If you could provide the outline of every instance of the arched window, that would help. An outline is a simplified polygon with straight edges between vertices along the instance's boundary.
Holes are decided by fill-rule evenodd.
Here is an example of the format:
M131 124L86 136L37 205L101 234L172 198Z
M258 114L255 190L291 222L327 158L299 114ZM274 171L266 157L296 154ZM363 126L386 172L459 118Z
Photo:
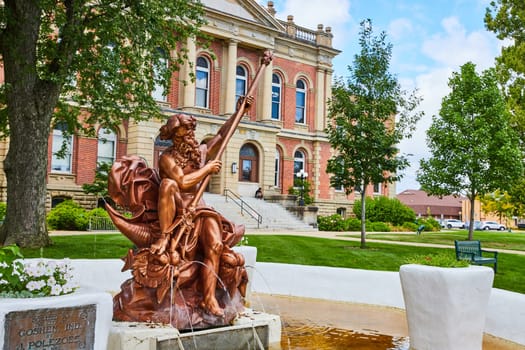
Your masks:
M117 138L115 133L113 130L106 128L100 128L98 135L97 163L104 163L113 164L116 156L116 144Z
M70 197L62 196L53 196L51 199L51 207L54 208L59 204L67 200L71 200L71 198Z
M294 176L295 178L296 174L300 172L301 170L306 171L306 159L305 154L303 151L297 150L294 154Z
M207 59L203 57L198 57L196 63L196 82L195 105L196 107L209 108L209 81L210 65Z
M272 103L271 118L275 120L277 120L281 119L281 80L279 76L279 75L274 73L272 76Z
M159 64L154 67L154 86L152 92L152 96L156 101L167 102L167 94L163 85L157 81L162 78L161 75L167 67L168 61L165 51L161 49L158 49L158 54L161 56L159 60Z
M296 123L300 123L303 124L305 123L306 103L306 85L304 81L302 80L298 80L296 84L296 108L295 119Z
M52 149L51 171L54 172L71 173L72 171L73 137L70 135L66 136L64 132L68 129L66 123L59 123L54 126L53 132Z
M239 163L241 168L239 174L239 181L254 182L258 182L258 152L255 146L250 144L246 144L241 147L239 155Z
M241 96L245 96L246 92L247 80L247 74L246 70L243 66L239 65L236 68L236 74L235 101L236 105L238 100Z
M280 188L281 168L281 154L279 149L277 147L275 155L275 164L274 181L274 185L276 188Z

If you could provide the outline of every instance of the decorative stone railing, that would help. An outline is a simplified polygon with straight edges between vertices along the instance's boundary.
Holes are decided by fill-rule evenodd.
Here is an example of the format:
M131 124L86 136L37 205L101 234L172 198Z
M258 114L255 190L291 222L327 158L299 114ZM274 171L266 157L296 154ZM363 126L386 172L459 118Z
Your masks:
M317 25L317 30L313 30L303 27L296 25L293 20L293 16L289 15L286 22L282 21L283 25L286 27L286 36L299 40L307 42L312 44L321 46L332 47L332 40L333 36L331 32L331 27L326 27L323 31L323 25L321 24Z

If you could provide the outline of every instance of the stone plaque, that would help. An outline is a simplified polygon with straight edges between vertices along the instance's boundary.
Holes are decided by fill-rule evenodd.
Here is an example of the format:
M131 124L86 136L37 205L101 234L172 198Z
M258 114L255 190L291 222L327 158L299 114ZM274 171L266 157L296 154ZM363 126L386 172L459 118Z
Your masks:
M65 350L94 349L94 343L96 312L96 304L72 307L58 308L47 308L32 310L10 312L6 315L5 322L5 329L4 350Z

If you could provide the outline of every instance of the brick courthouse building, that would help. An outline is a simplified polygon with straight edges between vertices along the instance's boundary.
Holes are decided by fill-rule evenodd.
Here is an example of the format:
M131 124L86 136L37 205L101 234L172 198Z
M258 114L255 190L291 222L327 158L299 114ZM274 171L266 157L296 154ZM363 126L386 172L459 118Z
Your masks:
M252 196L260 186L265 197L285 195L293 184L295 174L302 169L307 172L315 203L321 215L349 211L355 194L348 196L330 186L329 177L325 170L332 151L324 131L327 121L327 101L331 96L332 60L340 51L333 48L331 28L320 25L314 30L296 26L292 15L285 21L277 19L271 0L265 9L252 0L203 0L208 23L201 30L214 39L206 50L191 41L187 43L191 62L172 77L172 87L165 97L161 90L153 93L166 116L182 111L196 116L198 123L196 135L200 141L215 134L226 118L234 112L237 96L243 94L251 83L264 50L269 49L274 53L274 60L266 69L255 94L255 103L241 122L224 153L222 171L211 179L208 192L222 193L226 188L243 196ZM126 154L135 154L144 157L150 166L157 167L158 155L168 146L159 140L158 135L162 120L151 121L123 123L116 131L99 127L98 138L79 136L72 137L67 157L61 160L53 155L62 144L62 133L59 127L55 128L49 139L48 208L66 198L71 198L88 208L96 206L95 198L83 194L81 184L93 182L97 161L111 162ZM370 186L370 192L388 194L388 186ZM1 171L0 181L1 193L5 202L6 178ZM7 145L5 141L0 144L0 156L5 156ZM194 70L196 79L193 83L189 77L190 69Z

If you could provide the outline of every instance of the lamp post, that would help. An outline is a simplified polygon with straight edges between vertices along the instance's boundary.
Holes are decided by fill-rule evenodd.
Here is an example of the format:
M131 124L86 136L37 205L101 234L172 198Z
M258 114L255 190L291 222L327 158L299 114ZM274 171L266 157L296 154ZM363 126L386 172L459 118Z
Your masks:
M308 173L301 169L296 175L296 176L301 178L301 184L300 195L299 206L303 206L305 205L304 198L304 180L308 177Z

